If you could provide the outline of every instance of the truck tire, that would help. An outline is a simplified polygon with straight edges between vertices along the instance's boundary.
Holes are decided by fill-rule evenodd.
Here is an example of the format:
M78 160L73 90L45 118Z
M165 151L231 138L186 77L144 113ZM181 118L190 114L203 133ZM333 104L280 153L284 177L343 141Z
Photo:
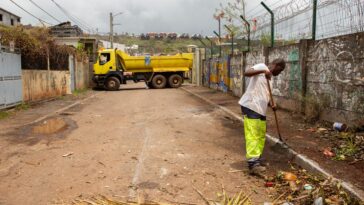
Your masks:
M110 91L114 91L119 90L120 86L120 80L118 78L114 77L110 77L108 78L107 79L105 84L105 88Z
M183 82L183 78L179 75L178 74L174 74L170 76L168 80L169 86L172 88L177 88L181 86Z
M166 87L167 81L166 77L164 75L158 74L154 76L152 80L152 86L157 89L161 89Z
M146 86L147 85L149 89L153 89L154 88L152 84L152 82L146 82Z

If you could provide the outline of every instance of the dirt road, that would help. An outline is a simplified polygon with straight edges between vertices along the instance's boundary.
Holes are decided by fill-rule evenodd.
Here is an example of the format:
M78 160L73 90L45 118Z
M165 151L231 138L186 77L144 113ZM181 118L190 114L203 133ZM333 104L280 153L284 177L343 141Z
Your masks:
M123 199L133 199L137 197L176 204L181 203L190 203L203 204L202 198L193 190L193 185L202 192L206 198L216 199L222 183L227 192L234 194L242 190L247 194L252 194L252 201L257 204L269 200L269 194L263 186L264 182L248 175L244 161L244 151L243 130L240 122L234 121L222 111L215 109L180 89L149 90L142 84L132 84L117 92L93 91L88 95L96 95L69 109L34 124L27 124L40 117L53 112L62 107L61 100L44 104L4 120L0 121L0 204L49 204L66 203L78 198L100 195ZM266 154L269 160L285 162L268 151ZM237 169L245 170L242 172L228 172ZM47 127L51 122L55 123L51 127ZM73 102L66 102L65 107ZM278 162L274 166L280 166ZM51 132L58 129L56 133Z

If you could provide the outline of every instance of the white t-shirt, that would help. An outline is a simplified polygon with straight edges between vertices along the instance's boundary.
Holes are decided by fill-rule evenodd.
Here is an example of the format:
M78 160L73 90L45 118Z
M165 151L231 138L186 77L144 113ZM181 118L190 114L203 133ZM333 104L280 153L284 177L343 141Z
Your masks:
M239 101L240 105L250 109L264 116L266 116L266 112L268 105L270 101L269 91L268 89L267 80L264 73L250 77L248 86L247 87L246 91ZM253 70L260 71L265 70L269 70L267 66L266 65L262 63L263 64L257 64L252 67Z

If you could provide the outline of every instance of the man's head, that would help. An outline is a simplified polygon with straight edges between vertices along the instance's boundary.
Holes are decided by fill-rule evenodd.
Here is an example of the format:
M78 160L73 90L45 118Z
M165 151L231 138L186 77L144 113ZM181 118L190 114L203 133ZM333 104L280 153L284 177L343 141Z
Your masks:
M275 76L276 76L280 74L285 68L286 64L284 60L279 58L280 59L276 59L271 62L270 66L270 70L274 77Z

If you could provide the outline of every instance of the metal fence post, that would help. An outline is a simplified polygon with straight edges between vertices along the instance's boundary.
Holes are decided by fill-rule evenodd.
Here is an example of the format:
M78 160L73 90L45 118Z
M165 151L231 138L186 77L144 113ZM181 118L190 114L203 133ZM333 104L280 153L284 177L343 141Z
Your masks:
M206 36L205 38L210 42L210 57L212 60L213 56L213 42L210 38Z
M219 34L215 31L212 32L218 37L219 41L219 57L221 58L222 57L221 44L221 39L220 41L221 38Z
M211 84L211 69L213 58L213 41L209 38L206 36L205 38L209 41L210 41L211 48L210 51L211 49L210 56L209 64L208 73L208 79L209 77L208 82L210 88Z
M316 30L317 14L317 0L313 0L313 13L312 28L312 40L315 40L316 38Z
M263 2L261 2L261 4L271 15L271 47L274 47L274 14L272 10Z
M248 50L246 51L250 51L250 24L241 14L240 17L247 25L248 40Z
M231 36L231 50L232 48L231 53L232 57L234 54L234 32L226 25L223 26L229 31L229 32Z
M207 56L207 51L206 53L207 49L207 45L203 42L201 38L198 38L198 39L204 47L204 58L206 62Z
M219 33L218 37L219 35L219 45L220 43L219 50L219 54L221 58L222 54L221 41L221 17L219 17L218 20L219 26L219 30L217 31L219 31L218 35Z

